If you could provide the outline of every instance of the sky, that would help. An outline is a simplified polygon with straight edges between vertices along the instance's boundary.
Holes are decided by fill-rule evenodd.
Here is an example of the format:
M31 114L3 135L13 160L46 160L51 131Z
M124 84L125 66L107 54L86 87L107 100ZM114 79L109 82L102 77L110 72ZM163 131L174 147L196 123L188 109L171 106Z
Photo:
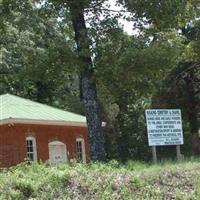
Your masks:
M124 31L131 35L136 34L137 34L137 30L133 30L133 22L130 22L124 19L121 18L119 19L119 23L122 27L123 26ZM110 9L118 11L118 10L123 9L123 7L119 7L114 4L116 4L116 0L108 0L108 2L110 5L111 6ZM128 12L127 15L128 17Z

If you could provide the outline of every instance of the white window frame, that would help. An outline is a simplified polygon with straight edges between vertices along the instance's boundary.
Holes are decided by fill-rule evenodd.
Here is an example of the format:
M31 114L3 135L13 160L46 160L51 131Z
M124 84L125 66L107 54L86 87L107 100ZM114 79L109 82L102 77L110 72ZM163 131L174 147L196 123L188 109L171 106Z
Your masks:
M33 155L33 161L37 161L37 151L36 140L34 136L27 136L26 139L26 149L27 157L29 160L28 154L32 153ZM33 152L28 152L28 148L27 143L28 141L32 141L33 148Z
M85 142L83 138L76 138L76 153L78 157L77 146L77 142L81 142L82 154L82 161L80 162L86 163L86 157L85 146Z

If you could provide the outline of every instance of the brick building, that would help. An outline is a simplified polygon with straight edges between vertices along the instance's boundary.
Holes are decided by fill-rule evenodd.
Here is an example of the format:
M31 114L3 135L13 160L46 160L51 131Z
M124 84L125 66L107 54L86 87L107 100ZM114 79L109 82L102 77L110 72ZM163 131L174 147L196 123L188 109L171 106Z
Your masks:
M86 118L83 116L55 108L42 104L28 100L10 94L0 95L0 167L7 167L15 165L22 162L27 158L31 160L44 161L48 161L53 164L78 160L85 162L89 160L89 154L88 133L87 129Z

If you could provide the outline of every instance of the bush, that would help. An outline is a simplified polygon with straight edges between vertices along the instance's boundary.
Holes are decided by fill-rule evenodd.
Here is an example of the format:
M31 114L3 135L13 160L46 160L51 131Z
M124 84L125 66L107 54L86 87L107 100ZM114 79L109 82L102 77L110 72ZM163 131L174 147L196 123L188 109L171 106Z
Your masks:
M35 163L29 164L22 164L7 170L2 170L0 173L0 200L10 199L17 200L29 199L44 200L55 199L64 200L79 199L83 200L92 199L109 200L148 199L152 200L157 199L171 199L184 197L189 199L199 199L200 171L198 159L190 159L190 160L178 162L168 162L155 165L149 163L133 161L129 161L125 164L122 164L117 161L113 160L107 163L102 163L98 162L87 164L80 164L80 163L69 165L64 164L52 167L46 164L39 164Z

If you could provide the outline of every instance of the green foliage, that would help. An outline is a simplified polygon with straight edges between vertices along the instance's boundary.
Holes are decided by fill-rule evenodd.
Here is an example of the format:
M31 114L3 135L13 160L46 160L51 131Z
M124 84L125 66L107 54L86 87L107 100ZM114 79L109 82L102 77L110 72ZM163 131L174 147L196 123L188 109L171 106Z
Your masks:
M0 199L45 199L43 200L52 199L84 199L109 199L125 199L123 200L132 199L158 199L170 198L197 199L199 198L199 160L190 159L182 162L167 162L156 165L149 163L144 163L130 161L124 165L114 160L108 163L90 163L86 165L80 163L67 165L63 164L52 167L47 164L39 164L35 163L29 164L25 163L9 169L1 170L0 175Z
M16 7L10 9L11 15L11 20L7 20L5 23L5 29L1 31L1 69L7 77L13 73L21 71L24 73L18 78L22 78L27 74L32 74L32 77L29 76L30 81L40 81L44 78L49 79L55 78L59 71L67 70L66 65L69 64L69 58L73 56L71 44L66 39L64 35L59 28L58 23L54 17L48 16L48 13L43 13L32 4L28 5L28 13L27 10L27 6L21 6L16 3Z
M16 190L19 190L25 198L28 198L32 196L34 192L34 189L32 185L30 184L32 183L27 181L29 180L25 180L24 179L16 181Z
M60 188L62 191L65 187L65 182L68 180L69 176L68 171L67 173L67 168L57 171L53 168L51 169L44 165L39 165L35 163L34 163L30 165L22 164L20 165L15 168L11 169L11 171L5 171L5 174L1 174L0 179L3 183L3 181L7 182L10 186L8 193L5 191L6 192L1 192L0 199L9 199L10 196L13 196L13 199L25 199L34 198L40 196L40 198L45 199L59 198L59 195L63 195L67 197L68 195L68 191L63 192L62 194L58 194ZM5 190L6 185L1 185L0 190ZM13 174L13 169L15 172L15 174Z
M104 133L105 133L106 143L108 151L109 151L108 158L119 158L124 161L128 159L149 159L150 151L147 141L146 124L144 114L144 110L151 106L151 97L156 90L156 86L160 84L160 80L164 77L166 73L175 67L182 58L182 55L185 50L184 45L185 38L181 36L176 35L176 31L172 30L164 33L160 31L153 36L151 32L147 31L143 36L130 36L124 33L117 25L112 22L111 24L113 28L102 37L97 39L96 58L95 62L96 66L98 88L101 101L106 103L104 110L104 119L107 123ZM149 37L155 37L152 39Z
M139 19L139 22L142 23L153 24L155 28L159 30L177 27L183 27L191 18L195 16L196 12L196 2L191 0L167 0L163 1L157 0L145 0L147 1L139 0L117 0L121 3L127 7L134 15L134 19Z
M146 160L150 159L150 150L147 143L146 123L144 116L144 109L152 107L165 107L179 108L183 110L185 136L185 153L189 154L191 148L189 127L190 129L188 110L196 110L199 116L199 103L195 104L195 109L191 109L188 91L183 76L176 82L176 77L184 71L182 67L183 63L199 63L199 42L200 26L198 20L194 20L197 15L197 1L169 0L164 1L152 0L117 0L133 14L128 19L135 21L134 28L139 28L139 35L131 36L124 33L118 22L118 16L127 17L121 13L114 15L109 9L102 6L105 1L57 1L52 0L46 1L24 0L1 0L0 7L0 93L11 93L83 114L83 109L79 99L79 82L80 64L77 60L76 47L74 39L74 33L70 16L69 2L73 3L79 10L79 6L84 7L88 25L88 35L93 61L94 72L93 76L98 88L98 94L101 105L102 118L107 124L104 131L108 159L116 158L125 161L131 159ZM159 152L163 155L173 154L174 150L160 148ZM196 69L195 79L199 81L199 68ZM194 85L195 91L199 90L198 81ZM195 95L195 101L199 102L199 94ZM20 187L28 187L23 181ZM12 195L24 195L18 192ZM183 73L185 78L190 73Z
M34 100L70 110L81 113L83 112L82 107L80 104L78 93L79 88L78 84L76 57L74 53L74 42L72 39L73 35L69 25L65 25L57 19L58 16L57 11L52 9L49 5L46 7L40 7L33 2L35 1L13 1L3 1L1 5L2 13L2 29L0 29L0 42L1 46L0 53L0 93L10 93L19 95Z
M160 86L157 86L157 91L154 96L153 100L153 106L164 108L179 108L181 109L184 122L183 124L184 130L184 134L185 142L184 149L187 154L192 150L193 154L199 154L199 124L200 124L199 120L200 106L199 102L200 96L199 81L200 83L199 73L200 75L199 66L199 49L198 44L200 40L199 29L199 23L200 22L196 21L183 28L183 34L185 37L185 43L184 41L185 50L182 55L182 61L180 61L175 68L170 71L170 72L163 81L160 82ZM196 135L197 139L192 138Z

